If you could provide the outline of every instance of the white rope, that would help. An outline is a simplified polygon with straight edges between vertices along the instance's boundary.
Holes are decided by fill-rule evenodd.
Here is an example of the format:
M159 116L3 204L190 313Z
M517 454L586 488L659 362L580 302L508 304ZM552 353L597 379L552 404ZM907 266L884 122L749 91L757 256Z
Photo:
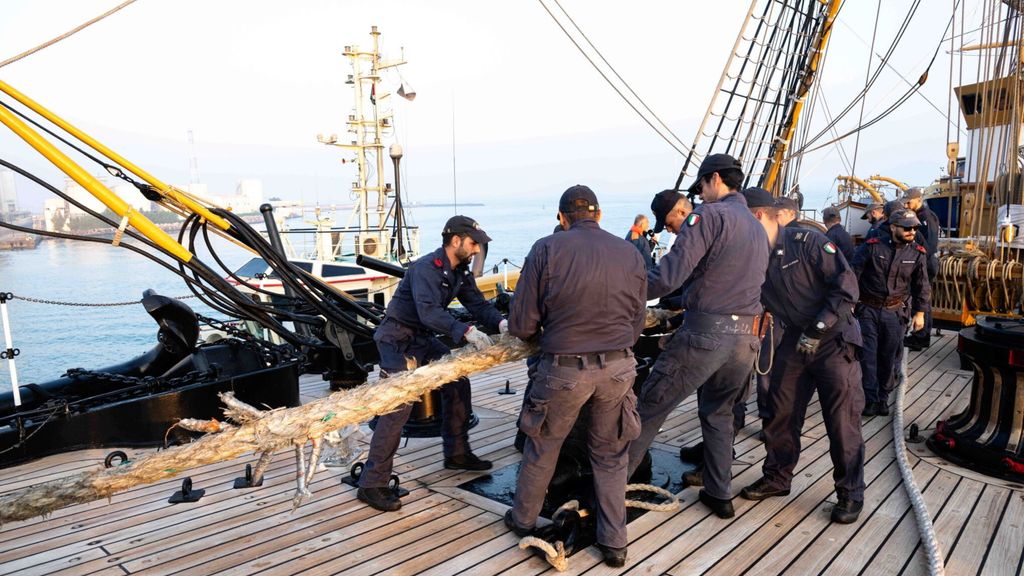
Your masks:
M659 504L650 503L637 500L626 499L626 506L629 507L659 512L671 512L679 509L681 506L678 496L665 489L657 486L646 484L629 484L625 487L627 492L645 491L654 493L665 498L666 502Z
M627 484L626 492L646 491L654 493L666 498L667 502L656 504L635 500L626 499L626 506L658 512L671 512L679 509L681 505L678 496L660 487L647 484ZM534 536L527 536L520 539L519 548L525 550L530 547L537 548L545 553L545 558L551 566L560 572L568 570L568 560L566 556L564 543L560 540L552 543ZM563 504L552 514L553 518L563 511L575 511L582 517L588 515L587 509L580 509L578 500L572 500Z
M913 507L922 544L928 557L928 568L930 576L940 576L944 574L944 563L943 558L926 504L920 491L916 484L906 453L906 449L903 433L903 405L906 382L908 355L905 350L901 360L893 424L893 433L896 456L904 488Z

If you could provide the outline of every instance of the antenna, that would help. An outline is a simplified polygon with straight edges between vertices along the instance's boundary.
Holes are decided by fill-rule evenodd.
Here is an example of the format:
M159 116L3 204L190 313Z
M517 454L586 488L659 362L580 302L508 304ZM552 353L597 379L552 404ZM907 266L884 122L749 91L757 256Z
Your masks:
M200 182L197 159L195 151L193 131L190 128L187 132L188 142L190 150L189 167L189 185L197 184Z

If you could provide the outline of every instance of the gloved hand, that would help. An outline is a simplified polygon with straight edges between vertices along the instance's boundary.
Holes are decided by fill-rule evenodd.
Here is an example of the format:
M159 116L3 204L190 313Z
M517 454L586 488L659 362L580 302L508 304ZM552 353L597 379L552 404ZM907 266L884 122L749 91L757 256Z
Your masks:
M482 350L493 345L491 338L486 334L476 328L471 326L464 335L465 340L476 350Z
M498 327L500 335L504 335L508 333L508 319L504 319L500 321Z
M796 349L798 353L805 355L809 357L814 355L820 343L820 338L816 338L806 335L802 333L798 341Z

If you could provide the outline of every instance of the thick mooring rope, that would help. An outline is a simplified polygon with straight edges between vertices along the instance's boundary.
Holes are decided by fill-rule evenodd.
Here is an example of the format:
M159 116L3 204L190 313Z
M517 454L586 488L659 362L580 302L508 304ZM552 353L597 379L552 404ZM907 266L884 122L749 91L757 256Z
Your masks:
M220 395L226 404L225 414L240 425L222 424L219 432L209 434L192 443L143 456L121 466L86 472L39 484L0 496L0 524L40 516L69 505L102 499L136 486L171 478L191 468L232 459L250 453L270 453L294 444L322 438L325 433L367 421L374 416L390 412L449 382L501 364L526 358L537 352L535 347L513 338L504 338L497 344L477 353L462 347L440 360L414 370L397 374L385 380L340 392L296 408L261 411L238 401L230 393Z
M942 576L944 572L944 560L927 507L922 494L915 481L906 453L906 447L903 435L903 406L908 368L908 354L904 351L899 370L899 377L896 390L897 394L893 422L894 446L898 465L904 488L913 507L920 537L928 559L928 568L930 576Z

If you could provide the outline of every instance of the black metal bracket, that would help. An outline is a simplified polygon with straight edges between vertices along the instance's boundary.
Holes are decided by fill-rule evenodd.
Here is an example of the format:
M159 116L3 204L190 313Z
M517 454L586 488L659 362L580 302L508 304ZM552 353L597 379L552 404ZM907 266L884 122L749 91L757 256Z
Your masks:
M112 468L115 464L115 459L118 459L116 465L122 465L127 463L130 461L127 454L123 451L118 450L112 452L107 455L104 461L104 468Z
M259 482L253 484L253 473L251 464L246 464L244 477L239 477L234 480L233 489L244 489L248 488L259 487L263 485L263 477L260 478Z
M349 475L342 478L340 483L354 487L359 487L359 479L364 468L364 462L357 462L352 465ZM390 478L389 487L395 494L399 498L407 496L409 491L401 487L399 478L397 474L392 474Z
M517 394L515 390L511 389L510 384L510 380L506 378L506 382L504 388L499 390L498 393L500 395L512 395Z
M182 488L180 491L176 491L167 501L172 504L183 503L191 503L199 501L205 493L205 489L194 489L192 486L192 482L190 477L186 477L182 483Z
M7 292L0 292L0 304L4 304L5 303L9 300L13 300L14 296L13 293Z
M16 348L7 348L6 350L0 351L0 359L12 359L20 355L20 349Z

